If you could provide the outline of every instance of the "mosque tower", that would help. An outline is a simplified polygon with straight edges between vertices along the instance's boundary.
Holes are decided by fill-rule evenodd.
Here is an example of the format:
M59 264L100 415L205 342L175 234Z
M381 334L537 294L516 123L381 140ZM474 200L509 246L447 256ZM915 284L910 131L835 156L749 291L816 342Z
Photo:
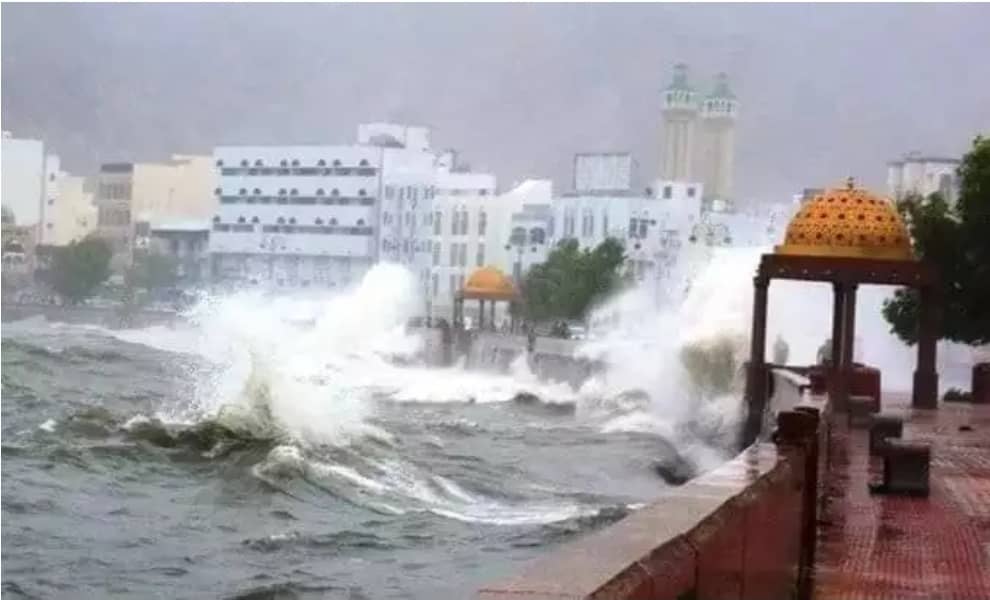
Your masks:
M663 118L662 150L660 169L660 178L664 180L690 181L692 177L692 164L693 160L695 129L698 112L698 102L697 95L688 83L687 66L683 64L677 64L674 68L673 82L664 90L662 114Z
M702 100L700 108L700 129L697 168L696 172L704 185L704 199L708 201L716 199L729 202L733 199L734 131L739 104L729 87L727 75L721 72L716 78L713 91Z

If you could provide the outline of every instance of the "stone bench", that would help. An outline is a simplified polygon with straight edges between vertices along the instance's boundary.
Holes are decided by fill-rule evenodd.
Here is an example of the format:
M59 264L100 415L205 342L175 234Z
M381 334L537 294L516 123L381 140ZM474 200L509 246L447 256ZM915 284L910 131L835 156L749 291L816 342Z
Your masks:
M886 438L878 451L883 461L883 474L881 482L870 484L870 491L874 493L916 495L927 496L929 492L931 449L928 443L891 438Z
M895 416L879 414L874 414L870 416L869 432L869 448L870 456L879 456L886 443L888 438L900 438L903 433L903 420Z
M859 428L869 426L871 417L877 410L877 402L874 397L866 395L851 395L848 400L847 411L847 423L850 428Z

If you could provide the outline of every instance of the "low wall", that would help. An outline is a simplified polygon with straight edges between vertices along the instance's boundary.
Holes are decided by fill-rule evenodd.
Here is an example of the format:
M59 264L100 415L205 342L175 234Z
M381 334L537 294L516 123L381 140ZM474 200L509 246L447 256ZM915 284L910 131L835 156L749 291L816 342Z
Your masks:
M482 587L477 597L488 600L529 599L642 599L658 600L697 599L772 599L806 596L815 540L818 489L819 441L828 421L817 418L818 408L804 402L794 410L781 411L772 443L756 443L720 467L662 495L657 501L607 528L583 538L529 564L516 576Z
M118 307L65 306L34 304L3 303L0 312L3 322L14 321L40 316L51 322L96 324L111 328L131 328L170 324L182 318L177 313L163 311L141 310L124 311Z

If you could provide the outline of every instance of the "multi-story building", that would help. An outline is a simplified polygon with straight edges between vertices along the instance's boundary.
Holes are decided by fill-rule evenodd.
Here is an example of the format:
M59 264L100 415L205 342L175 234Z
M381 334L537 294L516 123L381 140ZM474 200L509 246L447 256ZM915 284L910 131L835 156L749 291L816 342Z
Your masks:
M951 205L957 200L959 182L956 172L960 164L960 160L952 158L925 156L913 151L900 159L888 163L888 192L896 200L901 200L909 194L926 196L939 191Z
M698 95L688 82L687 65L679 64L675 66L672 83L663 91L663 129L660 177L669 180L687 181L691 179L694 159L695 134L698 111Z
M148 249L152 252L169 257L175 261L178 284L183 287L200 286L208 281L209 269L209 239L211 227L209 219L205 220L173 221L155 223L150 226Z
M216 196L210 193L215 177L212 158L203 156L175 155L168 161L150 163L111 163L102 165L98 175L95 201L97 208L97 234L109 241L113 249L112 267L118 275L132 263L136 242L147 240L148 224L163 220L208 218L215 213ZM142 229L142 235L135 235L135 228Z
M209 245L212 275L216 281L232 285L253 285L295 288L333 288L358 280L376 261L378 256L383 147L368 145L340 145L336 146L225 146L214 149L214 159L219 183L214 191L219 200L219 208L213 217Z
M44 243L57 246L63 246L82 239L96 230L98 218L97 208L94 202L95 178L73 176L61 171L57 178L58 192L57 196L49 196L48 201L54 201L46 212L46 233L50 235Z

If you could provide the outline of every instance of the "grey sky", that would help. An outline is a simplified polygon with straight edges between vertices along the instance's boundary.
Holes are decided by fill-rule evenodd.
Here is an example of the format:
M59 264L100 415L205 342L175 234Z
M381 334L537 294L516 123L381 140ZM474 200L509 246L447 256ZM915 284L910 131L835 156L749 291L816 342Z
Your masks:
M572 154L585 150L633 150L644 176L654 177L658 159L659 93L676 61L690 64L693 83L707 88L717 70L726 70L742 105L737 147L737 181L741 196L781 200L800 187L838 182L851 173L873 185L883 185L886 161L912 149L938 154L959 154L978 131L990 133L990 5L169 5L4 5L2 9L2 128L47 140L71 171L88 172L107 160L155 160L173 152L207 152L221 143L346 143L353 139L357 122L387 118L431 125L437 147L457 147L476 169L493 169L503 188L527 176L552 176L561 188L569 187Z

